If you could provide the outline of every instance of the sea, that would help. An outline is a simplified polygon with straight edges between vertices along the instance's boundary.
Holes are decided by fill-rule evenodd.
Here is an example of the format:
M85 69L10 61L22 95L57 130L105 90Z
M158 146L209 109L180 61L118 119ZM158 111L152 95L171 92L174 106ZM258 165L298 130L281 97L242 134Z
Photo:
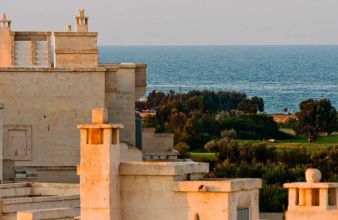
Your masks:
M265 104L265 113L280 113L286 108L292 113L299 110L299 102L311 98L317 99L326 98L338 109L338 46L99 46L99 62L115 62L144 63L148 64L147 73L147 93L153 90L164 91L186 92L190 90L208 90L219 91L219 90L244 92L250 97L254 96L263 97Z

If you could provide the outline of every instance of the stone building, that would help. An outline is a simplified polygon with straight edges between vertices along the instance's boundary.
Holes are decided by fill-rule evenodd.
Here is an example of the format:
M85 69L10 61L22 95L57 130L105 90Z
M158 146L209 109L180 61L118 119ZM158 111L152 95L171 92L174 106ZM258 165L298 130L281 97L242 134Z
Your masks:
M76 166L79 162L79 134L76 128L77 123L90 122L90 110L95 107L103 107L108 109L109 121L123 124L124 128L121 132L121 142L128 144L129 148L135 151L135 100L145 94L146 80L146 64L116 63L102 64L98 63L97 33L88 31L89 19L81 9L80 15L75 18L76 30L72 32L69 24L64 32L32 32L12 31L12 22L3 14L0 23L0 101L3 105L2 116L3 124L0 128L4 138L0 151L1 162L8 172L4 173L5 177L0 176L0 180L18 178L37 177L37 181L52 182L77 182Z
M73 32L69 24L64 32L12 32L11 21L3 14L0 23L0 104L0 163L0 179L3 183L32 180L28 182L0 184L0 220L69 220L73 219L92 220L158 220L198 220L203 219L226 220L259 220L259 190L262 184L261 179L203 179L204 175L209 172L209 165L188 160L178 160L163 162L144 162L143 159L167 160L177 158L177 152L172 152L173 140L172 134L156 134L153 129L144 130L146 158L136 147L135 99L145 94L146 80L146 65L125 63L98 64L97 33L87 31L89 19L82 9L75 19L77 31ZM76 127L79 123L80 134ZM80 181L80 185L71 183Z
M138 162L134 162L135 158L131 158L125 155L123 148L119 141L119 132L124 126L120 124L106 124L108 120L104 109L93 109L93 115L92 124L79 125L81 132L81 158L78 170L80 177L80 194L81 220L90 220L94 219L107 220L155 220L159 219L168 220L194 220L198 219L229 220L259 220L258 197L262 183L260 179L203 179L204 175L209 172L209 165L205 163L198 163L190 161L170 162L142 162L140 157Z
M123 124L108 124L107 110L99 108L92 111L92 123L88 124L78 125L80 132L80 152L81 158L76 170L80 176L80 184L44 183L22 183L0 184L0 219L5 220L71 220L75 219L88 220L98 219L103 220L155 220L159 219L168 220L198 220L202 219L225 220L259 220L258 197L262 183L260 179L204 179L203 177L209 170L209 164L182 160L174 162L142 162L142 154L133 154L126 144L120 143L120 132L123 128Z
M321 172L316 169L308 169L306 172L306 182L290 183L284 184L284 188L287 188L289 191L289 203L287 212L285 214L286 220L315 220L324 219L331 220L338 219L338 183L328 183L320 182L321 176Z

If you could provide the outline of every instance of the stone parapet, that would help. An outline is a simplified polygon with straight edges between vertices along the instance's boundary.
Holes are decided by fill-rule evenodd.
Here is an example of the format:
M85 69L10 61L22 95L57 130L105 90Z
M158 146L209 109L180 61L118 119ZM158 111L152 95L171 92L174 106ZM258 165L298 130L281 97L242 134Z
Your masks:
M317 169L310 168L312 169L307 169L305 174L306 178L306 182L286 183L283 187L288 189L288 209L285 214L287 220L306 220L329 219L338 219L338 183L329 182L320 182L321 176L321 172Z
M174 191L181 192L232 192L252 190L262 188L262 180L260 179L206 179L208 180L192 181L181 181L175 182L174 189Z
M127 163L120 163L120 175L129 175L158 176L179 176L191 174L209 173L209 163L185 162L129 162Z
M312 188L317 189L324 188L322 189L334 188L338 188L338 183L332 182L325 182L313 183L301 182L298 182L294 183L285 183L283 186L284 188L293 189L297 188L306 189Z
M91 68L72 67L64 68L53 68L47 67L49 68L41 67L0 67L0 72L23 72L27 73L44 72L52 72L61 73L65 72L67 73L71 72L73 73L90 72L105 72L106 70L106 68L97 67Z

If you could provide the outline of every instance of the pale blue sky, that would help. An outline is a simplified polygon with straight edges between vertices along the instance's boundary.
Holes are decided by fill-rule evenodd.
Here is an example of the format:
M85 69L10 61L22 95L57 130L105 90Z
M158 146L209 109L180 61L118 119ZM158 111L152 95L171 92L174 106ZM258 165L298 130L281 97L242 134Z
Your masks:
M99 43L107 45L207 45L270 44L338 44L338 0L332 0L54 0L0 0L0 12L5 12L13 21L13 30L64 30L66 25L74 23L73 19L79 8L85 8L90 19L90 30L99 32Z

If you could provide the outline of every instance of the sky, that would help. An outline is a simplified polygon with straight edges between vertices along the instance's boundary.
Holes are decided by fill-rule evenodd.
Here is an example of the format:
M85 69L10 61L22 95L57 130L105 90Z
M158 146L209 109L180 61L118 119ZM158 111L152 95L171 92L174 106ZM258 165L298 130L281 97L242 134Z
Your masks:
M332 0L54 0L0 0L0 13L5 12L13 22L13 30L22 31L64 31L67 24L72 24L74 29L74 16L78 14L78 9L84 8L89 18L89 31L99 31L99 45L255 45L286 44L338 44L338 0Z

